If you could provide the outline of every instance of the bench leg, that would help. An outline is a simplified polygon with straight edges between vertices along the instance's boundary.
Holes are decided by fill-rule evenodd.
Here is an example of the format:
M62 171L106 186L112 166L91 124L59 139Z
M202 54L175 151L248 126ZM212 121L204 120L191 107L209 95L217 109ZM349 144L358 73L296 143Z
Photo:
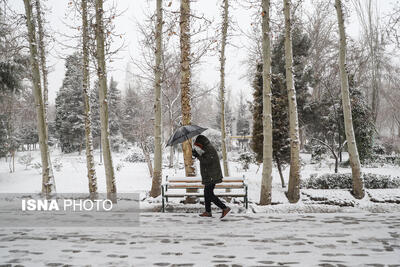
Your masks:
M247 211L248 208L248 188L246 184L245 189L245 205Z
M165 208L164 195L164 187L163 186L161 187L162 191L162 212L165 212Z

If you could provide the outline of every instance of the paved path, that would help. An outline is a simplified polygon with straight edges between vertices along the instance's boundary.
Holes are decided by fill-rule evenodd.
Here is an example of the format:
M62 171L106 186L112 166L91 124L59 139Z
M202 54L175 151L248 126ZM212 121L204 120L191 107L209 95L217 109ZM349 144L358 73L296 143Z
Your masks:
M62 266L66 265L119 266L330 266L376 266L391 265L400 266L400 213L386 213L382 214L370 213L316 214L276 214L272 215L250 214L232 214L224 222L216 218L200 218L196 214L160 213L143 213L140 218L140 227L122 228L54 228L50 229L38 228L25 229L7 228L0 229L0 266Z

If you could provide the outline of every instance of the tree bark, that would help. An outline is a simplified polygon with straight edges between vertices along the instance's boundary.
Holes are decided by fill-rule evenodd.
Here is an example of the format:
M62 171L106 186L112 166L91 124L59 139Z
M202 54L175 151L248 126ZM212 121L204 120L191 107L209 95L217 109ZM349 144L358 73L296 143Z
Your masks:
M107 81L105 60L104 37L105 36L103 22L103 0L96 0L96 37L97 49L96 53L97 61L97 71L99 83L99 95L100 111L101 133L101 141L102 145L106 179L107 191L107 197L116 203L116 195L117 191L116 188L114 171L111 152L110 146L109 133L108 111L107 92Z
M36 8L36 17L38 25L38 36L39 40L38 44L39 50L40 64L39 66L41 70L42 74L43 96L44 114L45 118L46 140L47 145L48 143L48 86L48 70L46 62L46 55L44 41L44 32L40 0L35 0ZM52 192L56 191L54 179L54 174L51 162L50 149L48 149L49 157L48 155L49 165L48 163L49 171L49 177L52 177L53 181L52 182Z
M335 7L337 11L338 24L339 30L340 40L339 63L340 72L341 80L341 87L342 101L344 117L344 123L349 155L350 163L352 169L353 187L353 192L354 197L358 199L363 199L364 195L363 181L361 177L361 169L359 157L355 139L355 137L352 120L351 101L350 103L349 89L348 76L346 66L346 38L342 6L341 0L335 0Z
M41 86L40 74L38 60L38 53L36 43L35 29L35 25L33 20L32 5L30 0L24 0L27 27L28 33L28 37L30 52L30 61L32 73L33 90L35 102L37 117L37 123L39 139L39 145L41 154L42 172L42 192L46 197L50 195L55 190L55 186L54 177L50 169L50 157L48 145L47 141L48 139L47 134L45 112L42 95Z
M291 0L284 0L285 30L285 54L286 76L286 84L288 93L289 113L290 141L291 148L290 171L289 182L287 196L290 203L294 203L298 202L300 195L299 182L300 184L300 152L299 129L296 94L293 70L292 36L291 15Z
M190 87L191 73L190 64L191 60L190 55L190 0L181 0L180 11L180 40L181 62L181 79L180 83L181 89L181 99L182 121L182 125L191 125L191 96ZM183 156L184 158L185 172L186 176L195 176L196 172L194 166L194 162L192 158L192 152L191 139L190 139L182 143ZM195 202L194 198L188 197L184 200L188 203L193 203ZM197 189L187 189L186 192L197 192Z
M221 134L222 154L223 162L224 176L229 176L228 161L227 157L226 138L225 112L225 64L226 60L225 53L228 25L228 20L229 4L228 0L223 0L223 11L222 20L223 18L222 27L222 37L220 55L220 103L221 111L220 109L221 117L221 122L220 120L221 128Z
M281 163L278 157L276 157L276 161L278 170L280 176L282 188L286 187L285 186L285 183L282 171L282 168Z
M87 172L89 192L94 198L97 194L97 180L93 152L93 139L91 129L92 125L91 114L90 100L89 93L89 56L88 43L89 39L88 32L87 7L87 0L81 0L82 22L82 42L83 64L82 63L83 71L83 93L85 113L85 142L86 150Z
M266 205L271 204L272 199L271 195L272 189L272 161L273 157L272 136L272 112L271 99L272 95L271 90L271 51L270 28L270 0L262 0L262 39L263 61L263 166L260 199L260 205Z
M180 39L181 61L181 79L180 83L181 87L181 98L182 120L182 125L191 125L191 100L190 83L191 77L190 60L191 62L190 55L190 0L181 0L180 13ZM195 172L194 165L192 157L191 144L191 139L182 143L183 150L185 169L186 176L195 176Z
M154 114L155 118L154 123L154 168L152 182L152 187L150 193L150 197L158 197L161 193L162 171L162 147L161 143L162 121L161 106L162 108L161 97L161 76L162 72L161 68L162 50L162 26L163 22L162 9L162 0L157 0L156 7L157 11L156 36L155 67L155 93Z

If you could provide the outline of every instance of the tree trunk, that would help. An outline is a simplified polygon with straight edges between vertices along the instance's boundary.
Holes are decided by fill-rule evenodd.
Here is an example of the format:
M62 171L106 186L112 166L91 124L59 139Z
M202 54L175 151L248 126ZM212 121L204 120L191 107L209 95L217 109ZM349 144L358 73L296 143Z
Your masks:
M300 195L299 182L300 184L300 152L299 127L297 109L297 104L295 86L293 71L293 59L292 44L291 11L291 0L284 0L285 29L285 48L286 84L288 93L289 113L290 141L291 148L290 167L290 172L287 196L290 203L294 203L298 202Z
M140 143L140 145L142 149L148 168L150 176L151 177L155 176L154 175L153 167L152 164L149 152L148 151L145 140L141 140Z
M33 19L31 0L24 0L25 9L27 25L29 46L30 50L30 59L32 74L33 90L35 102L37 117L37 124L39 139L39 145L41 154L42 172L42 192L46 197L53 192L54 192L55 188L54 176L50 170L50 157L48 145L47 140L48 140L47 135L45 114L45 110L42 96L40 76L38 60L38 53L36 43L35 29L35 25Z
M91 111L89 93L89 60L88 39L89 41L88 32L87 9L87 0L81 0L82 18L82 41L83 63L83 93L85 113L85 146L86 150L87 172L89 191L92 197L96 197L97 193L97 180L93 152L93 139L91 130L92 124L91 115Z
M286 187L285 186L285 183L283 175L282 170L281 162L280 162L279 158L276 158L276 160L277 166L281 181L282 188Z
M182 125L191 125L191 101L190 82L191 78L190 59L190 0L181 0L180 15L180 38L181 60L181 97L182 119ZM191 144L191 140L183 142L183 150L185 169L186 176L195 176L195 171L193 162L192 157Z
M263 166L260 199L260 205L266 205L271 204L272 178L272 161L273 157L272 136L272 114L271 99L272 95L271 90L271 51L270 28L270 0L262 0L262 39L263 61Z
M103 14L104 11L103 6L103 0L96 0L96 37L97 49L96 53L97 59L97 71L99 83L99 95L100 111L101 133L101 141L102 145L104 162L106 179L107 189L107 197L115 202L116 200L116 195L117 191L116 188L114 171L110 146L109 135L108 109L107 94L107 81L105 61L104 37Z
M191 125L191 102L190 83L191 77L190 60L190 0L181 0L180 11L180 39L181 61L181 79L180 83L181 87L181 99L182 121L182 125ZM185 172L186 176L195 176L196 172L194 166L194 162L192 158L192 152L191 139L190 139L182 143L183 156L184 158ZM194 199L187 196L186 201L188 203L194 203ZM186 192L197 192L197 189L187 189Z
M162 128L161 99L161 76L162 72L161 68L162 50L162 25L163 21L162 10L162 0L157 0L157 8L156 39L155 64L155 95L154 114L155 118L154 123L154 169L152 181L152 187L150 193L150 197L158 197L161 193L162 171L162 151L161 136Z
M335 0L335 7L337 11L338 24L339 28L340 40L339 63L341 82L342 103L343 107L344 119L345 130L348 148L350 163L352 169L353 185L353 194L355 198L360 199L364 197L363 181L361 177L361 169L359 157L355 139L355 136L352 121L352 115L350 99L349 93L349 89L348 76L346 66L346 37L344 25L344 21L342 9L342 5L341 0Z
M47 145L48 143L48 86L48 71L46 61L46 55L44 41L44 37L45 35L43 25L42 14L41 9L40 0L35 0L37 16L36 17L38 25L38 36L39 40L38 45L39 49L40 63L39 68L40 66L42 74L43 94L44 114L45 118L46 140ZM53 178L52 186L53 184L52 192L56 191L54 179L53 169L52 167L50 154L50 150L48 148L49 157L48 155L49 165L48 163L49 171L49 177Z
M228 161L227 157L226 138L225 112L225 64L226 60L225 55L226 41L227 39L228 21L229 4L228 0L223 0L224 10L223 8L223 13L222 18L223 16L222 29L222 38L220 54L220 101L221 111L220 109L221 119L220 123L221 125L221 134L222 154L223 162L224 176L229 176Z

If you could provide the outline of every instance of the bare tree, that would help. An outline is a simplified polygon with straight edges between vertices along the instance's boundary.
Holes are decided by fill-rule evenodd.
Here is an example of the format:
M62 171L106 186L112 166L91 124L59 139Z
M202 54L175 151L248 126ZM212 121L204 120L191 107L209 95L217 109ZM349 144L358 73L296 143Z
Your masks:
M45 120L46 138L46 143L48 143L48 70L46 62L46 58L45 41L44 39L45 35L43 22L42 15L40 0L35 0L36 14L36 18L38 26L38 45L39 51L38 49L40 61L39 67L41 71L42 75L42 87L44 110ZM49 162L48 166L49 170L49 176L54 177L51 161L50 150L48 150L49 155L48 158ZM55 192L55 183L53 183L52 191Z
M88 177L89 191L92 196L95 196L97 193L97 180L94 161L93 152L93 139L91 129L92 125L91 114L89 91L90 82L89 77L89 59L88 38L89 40L88 31L87 8L87 0L81 0L82 22L82 46L83 62L82 66L83 70L83 81L82 85L83 89L83 94L85 113L85 136L86 156Z
M291 3L291 0L284 0L285 29L285 48L286 84L288 93L290 138L291 151L290 164L290 172L287 196L290 203L294 203L298 201L300 197L300 151L299 130L299 126L297 108L296 94L293 70L293 62L292 39Z
M26 20L26 22L28 33L28 37L30 52L30 59L32 74L32 80L37 116L39 139L39 145L41 153L42 171L42 193L46 195L46 196L52 193L55 188L54 176L50 171L50 166L49 168L50 161L49 150L47 140L48 140L46 126L45 110L42 96L40 76L38 58L38 53L36 44L35 28L35 24L33 18L32 5L30 0L24 0Z
M263 167L261 188L260 197L260 204L263 205L271 204L272 196L271 198L272 184L272 161L273 157L272 134L272 109L271 100L272 96L271 89L271 42L270 33L271 35L270 26L270 0L262 0L262 28L263 74Z
M222 19L223 17L222 26L222 36L220 54L220 97L221 131L222 156L223 160L224 176L229 176L228 161L227 157L226 138L225 112L225 61L226 63L225 51L227 39L228 24L229 22L228 18L229 6L229 0L223 0L223 8Z
M181 99L182 121L182 125L191 125L191 95L190 88L191 72L190 63L191 59L190 26L190 0L181 0L180 11L180 39L181 61L181 80L180 84L181 88ZM191 140L186 140L182 145L184 159L185 169L186 176L195 176L195 172L194 163L192 157L192 153Z
M115 201L116 201L116 196L117 190L116 188L114 171L110 146L109 133L108 111L107 94L107 77L105 61L105 52L104 45L105 47L104 37L105 35L103 23L103 0L96 0L96 40L97 50L96 54L97 58L97 72L99 83L99 94L100 110L101 132L101 140L103 152L105 171L106 176L107 192L108 197Z
M363 181L361 177L361 169L359 157L355 139L354 129L353 128L351 106L349 92L349 87L348 76L346 68L346 38L343 14L342 8L342 4L341 0L335 0L335 7L337 12L340 40L339 65L340 70L341 82L342 101L344 117L345 130L346 136L349 155L350 163L352 169L353 185L353 190L352 192L356 199L362 199L364 196Z
M367 88L372 88L372 95L371 106L374 122L377 122L380 101L381 75L382 56L383 48L382 41L383 37L380 28L380 17L377 9L379 4L374 0L353 0L354 5L362 28L363 38L369 53L368 58L370 77L370 86Z
M155 197L159 196L161 193L162 171L162 129L162 117L161 110L162 106L161 99L161 83L162 71L161 67L162 55L162 26L163 22L162 9L162 0L157 0L157 10L156 39L155 62L155 84L154 82L155 92L154 115L155 116L154 123L154 169L152 183L152 187L150 192L150 196Z

